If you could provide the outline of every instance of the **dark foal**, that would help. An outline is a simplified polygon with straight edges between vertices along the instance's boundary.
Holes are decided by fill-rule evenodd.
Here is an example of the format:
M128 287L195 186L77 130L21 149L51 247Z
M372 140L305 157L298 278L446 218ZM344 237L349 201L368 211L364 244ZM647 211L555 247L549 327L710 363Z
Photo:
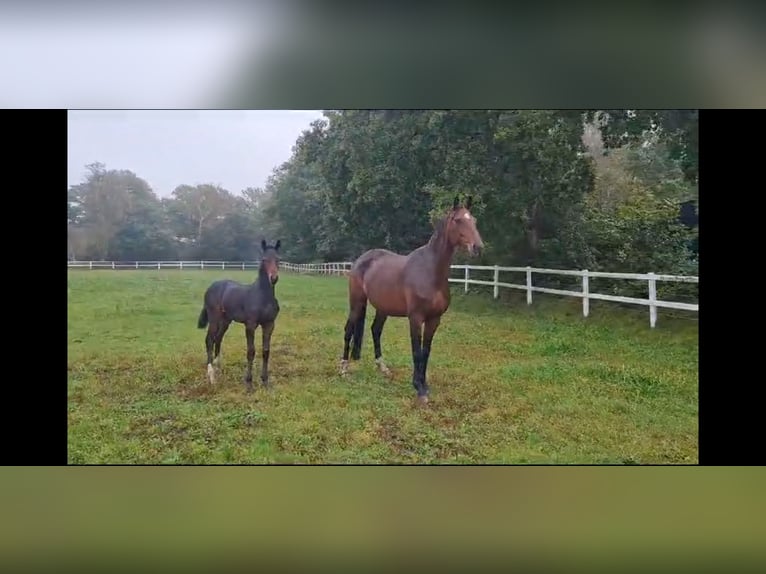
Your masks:
M278 252L281 243L278 239L274 246L268 246L264 239L261 244L263 253L257 279L254 283L247 286L231 280L221 280L213 282L206 291L204 297L204 305L198 320L198 328L209 327L205 340L207 356L207 374L211 384L215 384L215 374L214 365L219 365L220 350L223 337L232 321L244 324L247 344L247 368L244 380L247 389L252 392L252 365L255 355L254 332L259 325L262 329L262 362L261 379L264 387L269 387L268 370L271 337L280 308L275 295L275 285L278 280L279 257Z
M484 245L470 210L472 200L469 196L466 206L460 206L457 196L452 208L444 218L438 222L429 242L405 256L383 249L375 249L365 252L354 263L349 274L349 313L345 328L343 357L341 363L341 374L347 374L350 349L351 359L359 360L368 301L377 311L371 327L376 364L385 375L391 372L382 360L381 335L386 320L389 316L409 318L413 363L412 382L420 402L427 403L429 387L426 381L426 371L433 338L443 315L447 310L450 302L449 277L453 255L457 247L464 246L472 256L476 256Z

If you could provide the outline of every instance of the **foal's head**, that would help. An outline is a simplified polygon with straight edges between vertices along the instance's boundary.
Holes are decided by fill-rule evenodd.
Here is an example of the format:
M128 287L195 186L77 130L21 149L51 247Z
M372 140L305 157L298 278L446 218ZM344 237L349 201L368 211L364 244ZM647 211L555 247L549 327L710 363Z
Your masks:
M464 207L459 204L459 199L456 195L452 208L447 216L446 227L446 234L451 245L465 247L468 253L473 256L478 255L483 247L483 241L479 232L476 226L476 219L470 212L473 197L469 196Z
M273 246L269 246L263 238L261 243L262 251L261 267L267 274L272 285L276 284L278 280L279 256L278 251L282 242L278 239Z

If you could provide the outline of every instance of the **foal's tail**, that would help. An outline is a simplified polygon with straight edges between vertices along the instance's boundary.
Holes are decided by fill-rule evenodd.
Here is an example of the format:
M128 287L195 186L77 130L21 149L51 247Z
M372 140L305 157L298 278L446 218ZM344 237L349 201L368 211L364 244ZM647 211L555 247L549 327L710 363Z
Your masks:
M206 307L203 307L200 313L197 324L198 328L202 329L206 327L208 324L208 315Z

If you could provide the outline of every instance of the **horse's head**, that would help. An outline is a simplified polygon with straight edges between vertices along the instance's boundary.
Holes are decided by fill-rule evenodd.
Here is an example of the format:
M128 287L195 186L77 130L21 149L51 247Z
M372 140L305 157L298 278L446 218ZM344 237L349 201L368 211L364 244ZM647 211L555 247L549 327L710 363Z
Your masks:
M469 196L465 205L461 207L458 196L456 196L451 210L448 216L447 227L447 233L449 241L452 245L465 247L467 252L472 256L479 255L483 246L483 241L479 232L476 226L476 218L471 214L470 210L472 203L472 197Z
M262 253L261 266L267 274L272 285L276 284L278 280L279 258L278 251L282 242L278 239L273 246L269 246L264 239L261 241Z

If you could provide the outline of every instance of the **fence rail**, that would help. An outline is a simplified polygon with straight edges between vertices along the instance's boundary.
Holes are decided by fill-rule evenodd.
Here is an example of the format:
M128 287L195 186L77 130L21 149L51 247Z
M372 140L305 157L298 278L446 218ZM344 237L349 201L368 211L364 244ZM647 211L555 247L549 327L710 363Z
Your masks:
M682 276L648 273L621 273L579 270L564 270L543 268L523 267L452 265L451 270L463 270L463 277L450 277L449 282L463 284L466 293L470 284L492 286L494 299L498 297L500 287L526 291L527 304L531 305L533 292L582 298L583 317L589 317L589 300L597 300L649 306L650 326L654 329L657 319L657 308L664 308L699 312L699 303L692 303L658 300L656 296L656 285L658 281L672 282L699 283L698 276ZM245 270L258 268L260 262L248 261L141 261L125 262L103 261L68 261L68 269L174 269L183 270L198 269ZM648 299L595 293L590 292L589 278L604 278L647 281ZM352 262L338 262L299 264L288 262L280 262L281 269L302 274L318 274L341 275L347 274L351 267ZM576 276L581 278L581 291L575 291L534 286L532 282L532 274L542 274ZM501 272L521 272L526 274L526 284L501 282L499 276ZM494 271L492 281L469 278L471 271Z

